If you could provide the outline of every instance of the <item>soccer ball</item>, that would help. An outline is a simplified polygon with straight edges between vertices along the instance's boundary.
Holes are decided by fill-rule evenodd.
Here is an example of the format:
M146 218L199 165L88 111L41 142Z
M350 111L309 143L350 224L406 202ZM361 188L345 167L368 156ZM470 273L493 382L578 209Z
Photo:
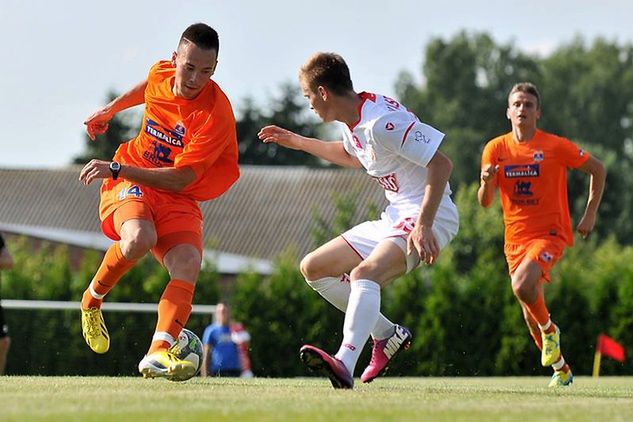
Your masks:
M183 329L179 335L177 340L169 350L173 354L180 359L192 362L196 368L196 372L189 377L184 378L180 377L171 377L170 380L175 381L185 381L198 374L202 365L203 355L203 349L202 342L196 334L187 329Z

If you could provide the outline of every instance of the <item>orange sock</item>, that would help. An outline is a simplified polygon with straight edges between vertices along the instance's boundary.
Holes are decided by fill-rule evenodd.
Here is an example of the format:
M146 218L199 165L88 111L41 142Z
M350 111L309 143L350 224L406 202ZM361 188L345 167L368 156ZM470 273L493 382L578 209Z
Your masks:
M546 325L550 319L550 315L545 303L543 293L541 288L538 292L537 299L531 304L524 304L533 318L537 321L540 326ZM555 327L553 323L544 331L548 333L554 331Z
M177 339L181 331L185 326L191 313L194 290L194 284L181 280L173 279L168 284L165 289L158 306L158 320L150 348L148 354L161 350L167 350L171 345L168 338Z
M123 255L118 242L115 242L106 252L102 262L89 287L83 294L81 305L83 309L88 309L94 307L100 308L104 297L117 283L120 279L130 268L134 266L137 260L130 261Z

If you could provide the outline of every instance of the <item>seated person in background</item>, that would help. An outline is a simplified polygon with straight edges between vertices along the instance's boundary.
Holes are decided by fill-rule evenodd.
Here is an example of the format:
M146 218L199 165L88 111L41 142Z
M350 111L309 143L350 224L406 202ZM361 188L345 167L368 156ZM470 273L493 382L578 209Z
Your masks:
M250 359L248 353L250 335L245 329L242 323L230 323L230 309L226 303L220 302L216 306L215 322L206 328L202 337L203 347L203 364L201 370L201 376L240 377L249 378L253 377L250 365Z

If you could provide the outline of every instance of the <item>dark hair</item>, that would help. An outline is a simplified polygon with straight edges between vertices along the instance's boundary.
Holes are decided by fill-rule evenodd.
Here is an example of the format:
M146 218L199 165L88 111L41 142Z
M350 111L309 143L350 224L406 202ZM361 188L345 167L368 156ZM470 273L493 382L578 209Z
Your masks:
M537 88L533 83L529 82L521 82L515 84L508 95L508 99L513 93L520 92L532 95L537 99L537 109L541 108L541 100L539 92Z
M210 50L214 50L219 54L219 40L218 33L211 27L203 23L196 23L189 26L183 33L178 44L179 46L185 43L191 42L201 49Z
M353 90L353 86L348 66L342 57L335 53L327 53L319 52L310 57L300 69L300 78L307 83L312 91L316 91L318 86L323 86L331 90L334 94L341 95Z

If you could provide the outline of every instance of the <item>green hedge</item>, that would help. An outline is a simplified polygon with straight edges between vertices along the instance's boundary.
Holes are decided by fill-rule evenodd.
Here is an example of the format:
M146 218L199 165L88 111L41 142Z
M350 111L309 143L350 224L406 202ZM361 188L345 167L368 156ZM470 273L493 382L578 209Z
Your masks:
M498 206L487 210L481 209L475 199L476 185L460 190L456 196L462 223L459 235L443 253L436 265L419 269L397 280L383 292L382 309L387 317L410 328L414 335L413 347L393 363L389 374L414 376L523 375L548 374L551 370L540 367L539 354L522 319L520 308L512 294L502 251L503 229ZM577 374L590 374L597 334L604 332L625 345L627 357L633 354L633 247L619 245L612 239L578 240L552 272L553 282L546 287L546 299L554 321L561 326L563 352ZM271 377L306 375L297 357L301 344L311 343L335 353L341 340L343 315L307 286L298 270L298 256L289 252L277 258L272 276L241 273L232 290L231 302L235 318L245 323L251 335L251 356L255 375ZM8 374L73 375L131 375L136 373L136 365L146 350L155 324L155 314L109 312L105 314L112 339L111 351L103 356L93 354L82 341L79 311L43 311L5 310L13 342L7 369ZM88 253L78 271L71 272L66 247L44 248L34 253L27 248L26 239L8 244L17 261L14 270L3 272L2 297L10 299L79 300L100 261L100 254ZM108 297L110 301L156 303L168 279L163 269L147 257L126 275ZM219 277L212 265L207 265L200 275L194 303L215 304L219 298ZM603 359L602 374L633 375L632 365ZM210 320L209 315L192 315L188 327L200 335ZM361 370L370 357L367 347L358 366Z

